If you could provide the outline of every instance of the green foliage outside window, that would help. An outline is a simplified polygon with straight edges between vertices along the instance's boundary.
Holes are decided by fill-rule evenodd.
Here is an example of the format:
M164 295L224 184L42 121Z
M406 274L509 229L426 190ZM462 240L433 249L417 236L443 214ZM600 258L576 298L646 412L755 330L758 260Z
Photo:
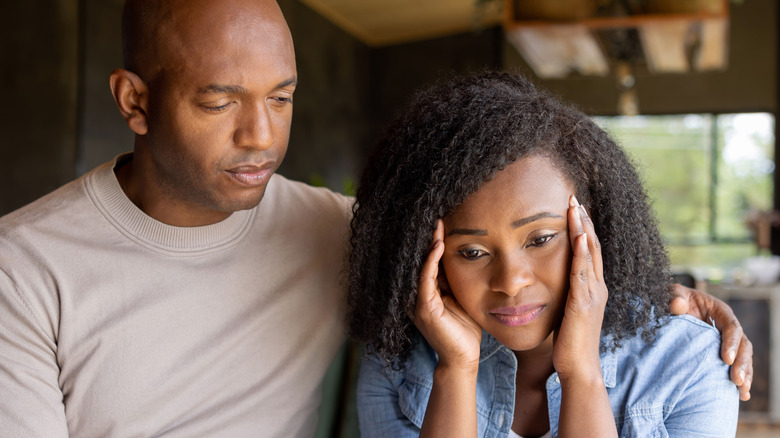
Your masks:
M738 265L744 259L757 253L752 230L744 223L751 211L766 211L772 208L774 160L774 118L768 113L747 113L743 114L695 114L662 116L594 117L626 150L638 168L652 201L673 265L687 267L701 267L726 268Z

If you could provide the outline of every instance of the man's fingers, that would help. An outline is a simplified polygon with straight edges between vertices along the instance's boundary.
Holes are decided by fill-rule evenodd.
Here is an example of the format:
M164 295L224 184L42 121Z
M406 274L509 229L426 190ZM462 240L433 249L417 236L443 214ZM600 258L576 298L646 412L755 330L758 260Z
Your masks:
M748 371L744 380L744 383L738 387L740 400L747 401L751 399L750 391L752 384L753 375L752 366Z
M725 326L721 330L721 357L723 361L730 365L734 364L738 351L741 347L741 343L745 342L750 343L744 335L741 325L735 320ZM752 355L752 345L750 348Z
M753 372L752 360L753 350L752 343L744 336L743 336L731 367L730 376L732 381L738 385L743 385L748 375L752 376Z
M672 314L676 315L680 315L687 314L689 310L689 306L688 299L679 296L675 296L672 300L670 304L670 310ZM677 289L676 286L675 284L675 289Z

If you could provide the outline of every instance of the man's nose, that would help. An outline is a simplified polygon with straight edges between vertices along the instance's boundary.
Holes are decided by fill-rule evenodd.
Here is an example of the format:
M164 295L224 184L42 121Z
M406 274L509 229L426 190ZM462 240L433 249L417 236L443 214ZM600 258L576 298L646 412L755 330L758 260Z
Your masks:
M261 150L265 150L269 148L273 145L275 138L273 130L272 116L271 111L263 102L253 105L249 105L241 109L241 113L234 134L234 140L236 145L242 147Z

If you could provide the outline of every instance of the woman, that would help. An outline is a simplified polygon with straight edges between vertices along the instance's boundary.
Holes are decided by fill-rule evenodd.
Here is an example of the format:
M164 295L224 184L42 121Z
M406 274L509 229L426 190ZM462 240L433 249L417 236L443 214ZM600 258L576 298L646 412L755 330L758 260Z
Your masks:
M456 79L418 95L408 111L392 125L361 181L353 225L350 283L351 333L370 345L358 379L359 425L364 436L599 436L734 436L738 412L738 390L728 379L728 366L718 359L718 332L711 326L687 316L668 316L671 286L665 251L639 178L623 151L585 115L551 98L521 78L496 72Z

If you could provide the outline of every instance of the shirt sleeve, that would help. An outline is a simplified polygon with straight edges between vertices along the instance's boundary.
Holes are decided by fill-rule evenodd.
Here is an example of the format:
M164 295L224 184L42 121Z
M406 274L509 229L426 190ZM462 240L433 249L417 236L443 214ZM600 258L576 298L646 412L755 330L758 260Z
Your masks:
M420 430L402 411L399 394L400 387L404 380L404 372L400 370L394 370L376 355L371 353L366 353L362 362L359 374L357 388L357 397L358 417L361 436L368 438L392 438L419 437Z
M62 392L58 384L59 370L56 358L56 342L53 334L47 332L14 282L6 273L0 270L0 395L0 435L11 437L39 437L54 438L67 437L68 433Z
M722 361L719 355L719 336L694 339L688 350L701 359L676 403L664 422L669 437L689 438L706 437L735 437L739 411L739 395L735 384L728 379L729 366ZM688 364L696 363L695 357L688 357Z

